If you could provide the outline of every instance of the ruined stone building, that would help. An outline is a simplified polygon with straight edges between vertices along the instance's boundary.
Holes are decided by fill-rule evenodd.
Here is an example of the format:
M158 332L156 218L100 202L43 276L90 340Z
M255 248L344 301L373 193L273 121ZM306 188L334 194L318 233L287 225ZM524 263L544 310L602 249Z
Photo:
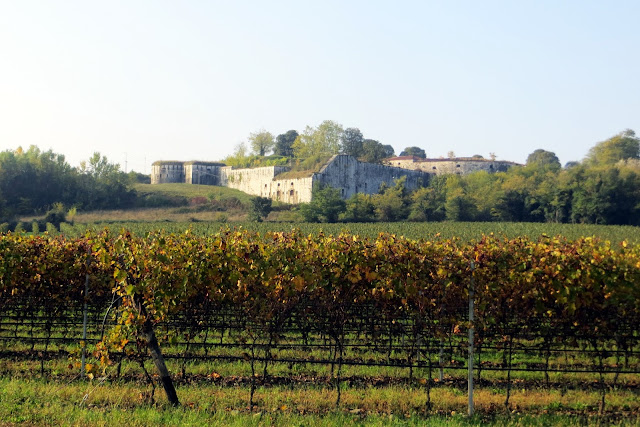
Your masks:
M412 190L427 185L431 176L449 173L465 174L479 170L485 170L491 172L506 170L516 163L479 159L426 159L410 156L390 158L384 165L362 162L349 155L334 155L319 171L291 172L288 166L273 166L239 169L216 162L199 162L157 161L152 164L151 184L166 183L185 183L223 186L240 190L249 194L268 198L290 204L311 202L312 192L315 185L328 185L339 190L342 197L346 199L357 193L377 194L382 184L393 186L396 179L406 177L405 188Z
M402 156L390 158L385 160L385 164L406 169L415 170L419 170L434 175L455 174L464 175L478 171L497 172L506 172L509 168L520 165L509 161L500 161L476 157L472 157L432 159L427 159L414 156Z
M311 201L312 190L315 184L328 185L339 190L342 197L346 199L357 193L376 194L383 183L392 186L397 178L406 177L406 188L412 190L428 184L429 175L421 171L403 169L398 167L361 162L352 156L344 155L335 155L317 172L290 172L287 166L272 166L242 169L238 169L215 162L196 162L159 161L152 163L151 184L166 183L185 183L223 186L240 190L249 194L265 197L291 204L297 204Z

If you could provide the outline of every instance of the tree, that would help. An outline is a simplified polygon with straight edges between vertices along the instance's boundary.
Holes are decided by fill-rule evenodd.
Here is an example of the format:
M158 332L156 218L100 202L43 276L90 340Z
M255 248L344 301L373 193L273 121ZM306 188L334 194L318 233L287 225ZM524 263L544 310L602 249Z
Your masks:
M294 155L297 158L307 158L317 156L328 156L338 154L340 149L340 138L343 132L342 126L334 121L326 120L320 124L317 128L307 126L302 134L297 137L293 145Z
M306 222L324 222L333 223L338 221L339 217L345 210L346 205L338 190L327 185L316 185L313 190L311 202L300 205L300 211Z
M445 219L446 185L447 175L440 175L431 179L428 187L419 188L411 194L411 200L410 213L408 219L411 221L440 221Z
M360 160L371 163L380 163L383 159L391 157L394 155L394 150L392 146L388 145L383 145L379 142L375 140L371 139L364 139L362 146L362 153L360 157Z
M244 142L240 142L235 146L233 154L226 157L223 161L226 165L231 166L238 168L242 168L249 167L252 161L251 157L247 155L247 147Z
M289 157L293 157L294 152L293 149L293 145L296 139L299 135L296 130L290 130L285 133L278 135L276 138L274 153L276 155Z
M272 200L268 198L262 197L256 197L251 200L251 210L249 214L250 219L257 222L261 222L268 216L272 209Z
M340 217L341 220L347 222L375 222L375 207L370 194L356 193L346 200L346 210Z
M414 156L422 158L426 158L426 154L424 149L419 148L419 147L412 146L404 149L400 154L400 156Z
M356 157L360 157L363 153L363 141L364 141L362 132L357 128L348 128L344 130L341 136L341 153L349 155Z
M98 152L94 152L88 161L81 161L80 166L80 172L88 174L97 179L104 179L112 175L120 172L120 164L110 163L107 158Z
M387 158L392 157L395 155L395 151L393 147L391 145L387 144L386 145L382 145L382 149L384 154L384 158Z
M637 172L630 169L613 166L601 166L603 167L576 168L569 171L574 177L571 219L576 222L602 224L634 225L638 224L640 205L640 176Z
M555 153L541 149L537 149L530 154L527 158L526 162L527 166L534 166L539 168L544 167L554 169L558 169L561 167L561 163Z
M474 215L476 208L469 196L467 195L464 187L464 183L460 175L448 175L446 183L446 189L445 214L447 220L456 221L472 221L475 215Z
M381 194L373 195L372 200L375 207L375 213L378 220L387 222L392 221L397 221L406 219L409 213L408 208L409 202L407 198L406 183L406 177L404 176L394 181L394 187L386 187L382 189Z
M628 129L612 137L595 145L589 152L585 160L587 164L594 165L611 165L616 163L621 160L632 159L636 159L640 158L640 141L636 136L633 130Z
M260 156L264 156L274 148L274 138L271 133L262 129L259 131L254 133L250 133L248 140L253 152Z

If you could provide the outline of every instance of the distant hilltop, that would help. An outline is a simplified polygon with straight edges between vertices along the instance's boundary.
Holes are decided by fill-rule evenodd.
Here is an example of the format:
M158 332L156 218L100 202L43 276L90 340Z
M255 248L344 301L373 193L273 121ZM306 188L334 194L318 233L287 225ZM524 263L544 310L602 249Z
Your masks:
M311 202L314 185L327 185L339 190L342 197L346 199L357 193L377 194L382 184L392 186L397 178L406 177L405 187L410 191L428 184L432 176L446 174L466 174L477 171L497 172L504 171L518 164L512 162L491 160L476 157L470 158L426 159L413 156L403 156L386 159L383 164L363 163L350 155L333 155L318 171L289 172L290 168L286 166L273 166L239 169L217 162L187 161L157 161L152 164L151 184L170 183L180 183L223 186L240 190L249 194L268 198L290 204Z

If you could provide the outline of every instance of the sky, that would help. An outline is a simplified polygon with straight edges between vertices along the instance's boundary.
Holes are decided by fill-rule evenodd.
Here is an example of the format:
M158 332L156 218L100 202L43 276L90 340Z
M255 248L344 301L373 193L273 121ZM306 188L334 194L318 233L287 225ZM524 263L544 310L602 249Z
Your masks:
M429 157L479 155L524 163L529 153L539 148L555 152L562 162L581 160L592 146L628 128L640 133L640 1L549 0L495 1L258 0L210 1L126 0L96 1L0 0L0 152L33 145L65 155L72 167L98 152L128 171L148 173L155 160L222 160L252 133L264 129L275 135L330 120L361 130L364 136L393 146L398 153L407 146L421 146Z

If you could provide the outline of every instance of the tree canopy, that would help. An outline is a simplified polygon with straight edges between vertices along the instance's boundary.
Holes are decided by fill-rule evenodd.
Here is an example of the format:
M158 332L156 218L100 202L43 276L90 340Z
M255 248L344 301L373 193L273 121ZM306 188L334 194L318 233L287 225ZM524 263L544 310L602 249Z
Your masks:
M412 146L404 149L400 154L400 156L414 156L422 158L426 158L426 153L424 149L418 147Z
M559 168L561 167L561 163L555 153L542 149L538 149L528 155L526 162L527 165L533 165L546 167Z
M640 141L636 136L633 130L627 129L608 139L597 144L591 148L585 160L590 164L609 165L617 163L619 161L629 159L636 159L640 158Z
M132 206L136 198L136 192L131 188L132 180L131 176L120 171L119 165L110 163L105 157L96 152L88 161L82 162L80 169L71 167L66 161L64 156L50 151L41 151L37 146L32 146L26 151L21 148L14 150L7 150L0 153L0 219L7 222L17 215L44 213L60 202L66 206L74 205L86 210L109 208L113 209Z
M302 134L297 137L293 145L294 155L298 158L307 158L317 156L322 156L338 154L340 150L340 142L343 131L343 127L339 123L329 120L324 120L321 124L314 128L309 126L306 127Z
M276 155L288 157L293 157L294 153L293 149L293 145L295 141L299 135L296 130L290 130L285 133L278 135L276 138L274 153Z
M358 158L362 156L363 152L363 142L364 140L362 132L357 128L348 128L344 130L341 136L341 152L344 154L350 155Z
M265 155L273 150L275 144L273 135L262 128L259 132L250 133L248 140L254 154L261 156L265 156Z
M390 145L383 145L378 141L371 139L364 139L363 144L362 155L360 156L360 160L371 163L380 163L383 159L388 158L394 156L394 148Z

